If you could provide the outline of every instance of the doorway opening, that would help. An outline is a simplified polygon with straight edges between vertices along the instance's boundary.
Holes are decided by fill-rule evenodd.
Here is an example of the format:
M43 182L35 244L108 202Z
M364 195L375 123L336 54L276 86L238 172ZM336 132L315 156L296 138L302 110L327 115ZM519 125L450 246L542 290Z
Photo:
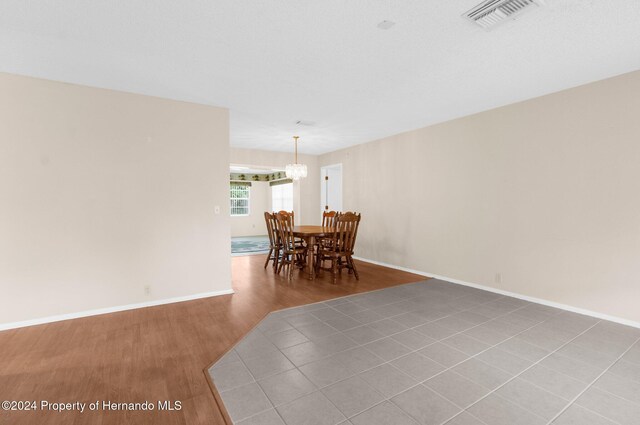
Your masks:
M320 202L321 208L320 215L322 216L322 211L342 211L343 206L342 203L342 179L343 171L342 164L335 164L321 167L321 198Z
M293 183L287 179L284 170L270 167L260 167L238 164L231 164L230 169L230 204L231 226L231 248L232 256L256 255L268 253L270 245L263 212L284 210L291 211L293 207Z

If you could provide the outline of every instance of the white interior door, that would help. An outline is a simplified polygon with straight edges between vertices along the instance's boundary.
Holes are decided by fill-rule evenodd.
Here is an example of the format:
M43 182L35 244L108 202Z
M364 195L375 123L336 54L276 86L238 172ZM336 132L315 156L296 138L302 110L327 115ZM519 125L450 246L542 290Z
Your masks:
M342 211L342 164L329 165L321 168L321 215L323 211Z

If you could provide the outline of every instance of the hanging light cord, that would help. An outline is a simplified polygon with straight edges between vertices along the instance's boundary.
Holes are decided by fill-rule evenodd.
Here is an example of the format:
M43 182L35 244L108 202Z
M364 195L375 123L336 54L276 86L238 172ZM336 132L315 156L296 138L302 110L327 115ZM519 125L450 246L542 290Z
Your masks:
M294 136L295 144L295 164L298 164L298 150L297 145L299 137L300 136Z

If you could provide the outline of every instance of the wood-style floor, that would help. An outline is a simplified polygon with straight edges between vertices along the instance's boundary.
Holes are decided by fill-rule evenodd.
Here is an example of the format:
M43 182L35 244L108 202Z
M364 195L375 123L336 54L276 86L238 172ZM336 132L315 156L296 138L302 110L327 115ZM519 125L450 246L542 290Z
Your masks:
M0 411L0 424L225 424L209 387L204 371L270 311L426 279L422 276L357 261L360 282L345 273L337 285L331 285L328 273L313 283L297 273L293 281L274 275L271 269L263 269L264 255L233 258L232 274L235 294L85 318L0 332L0 400L67 402L111 401L116 403L166 400L182 402L182 410L170 412L92 411L59 413L48 411L12 412Z

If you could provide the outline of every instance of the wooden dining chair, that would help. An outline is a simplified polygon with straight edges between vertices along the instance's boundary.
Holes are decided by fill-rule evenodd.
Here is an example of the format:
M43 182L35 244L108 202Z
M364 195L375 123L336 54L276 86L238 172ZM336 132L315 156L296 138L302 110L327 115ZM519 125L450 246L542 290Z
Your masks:
M359 279L358 271L352 258L359 225L362 215L349 212L338 214L335 224L335 230L329 244L326 245L320 244L316 258L316 271L327 270L332 271L333 284L337 284L337 274L341 272L343 268L347 268L350 274L352 271L358 281ZM330 267L324 267L325 261L330 261Z
M323 211L322 222L322 226L325 227L333 228L335 225L336 220L340 213L336 211Z
M295 215L293 210L291 211L282 210L278 212L274 212L274 215L281 213L286 213L290 215L292 220L292 226L295 226ZM297 239L296 240L296 244L299 246L304 246L304 240L303 240L299 238Z
M266 226L268 234L270 246L269 251L264 266L265 270L270 260L272 261L274 270L277 270L280 254L280 239L277 233L276 226L276 215L265 211L264 215Z
M295 215L293 210L291 211L281 210L276 213L273 214L284 213L286 213L290 215L293 223L293 226L295 226Z
M327 228L334 231L338 216L341 214L336 211L323 211L322 220L322 227ZM318 238L317 245L329 245L333 239L331 237Z
M292 280L294 267L304 268L306 262L307 248L298 244L297 243L293 233L293 215L285 211L282 211L276 214L276 223L281 245L281 256L278 267L276 272L279 273L286 264L288 267L288 277Z

